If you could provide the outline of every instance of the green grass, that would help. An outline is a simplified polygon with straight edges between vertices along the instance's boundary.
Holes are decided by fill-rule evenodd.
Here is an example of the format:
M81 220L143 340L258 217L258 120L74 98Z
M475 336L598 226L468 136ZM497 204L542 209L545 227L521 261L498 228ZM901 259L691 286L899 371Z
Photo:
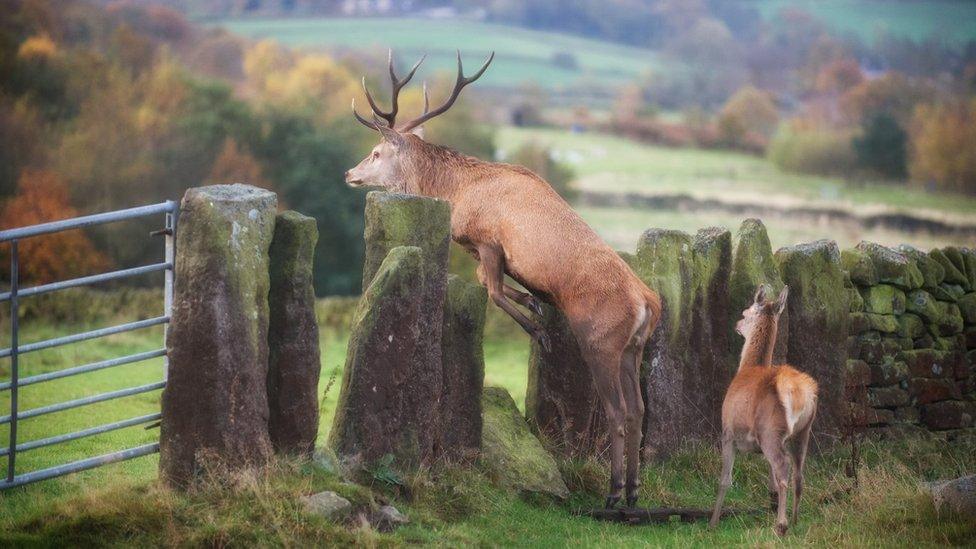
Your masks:
M563 462L561 466L574 495L564 503L522 498L493 488L479 467L408 476L405 490L377 484L367 489L343 482L325 467L289 462L279 463L264 477L239 479L237 483L213 483L186 494L164 490L155 481L158 457L150 456L0 493L0 544L98 546L351 545L385 546L406 544L516 546L612 546L777 545L768 515L727 520L713 533L700 524L633 527L598 522L575 516L576 510L598 505L606 480L606 468L594 462ZM861 489L853 494L830 498L850 482L842 473L846 452L839 447L811 459L801 521L787 544L896 546L976 543L976 525L939 519L918 485L919 480L953 477L976 469L976 449L971 442L945 443L919 440L896 444L871 443L865 450ZM713 496L720 460L711 444L682 448L672 459L645 467L643 496L646 503L708 507ZM297 496L325 489L337 490L361 509L389 500L411 517L413 523L391 534L328 521L302 513ZM25 408L158 379L160 363L156 362L75 377L70 382L41 384L24 390ZM159 343L160 330L147 330L40 353L24 361L24 376L110 356L150 348ZM158 393L23 421L25 438L45 436L158 409ZM528 342L525 337L503 336L489 332L485 346L487 383L503 385L521 402L524 397ZM26 470L155 439L158 433L135 428L93 437L84 442L22 453L18 470ZM323 330L321 444L327 434L340 383L328 381L343 365L346 336ZM728 504L741 508L764 505L766 465L758 455L739 458ZM25 342L80 328L32 323L25 327Z
M784 7L798 7L812 14L837 31L858 34L863 40L871 41L881 32L918 41L934 38L940 41L946 40L960 43L976 38L976 3L962 0L891 1L879 0L759 0L754 3L767 20Z
M404 67L426 51L428 59L418 74L418 81L437 71L453 72L455 68L455 49L461 48L467 66L473 71L491 51L496 51L496 60L478 85L492 87L511 87L530 82L549 88L561 88L591 84L619 83L632 80L660 64L658 55L653 51L567 35L478 22L399 18L337 19L333 18L256 18L222 20L215 22L235 33L256 38L271 38L290 46L332 49L373 49L383 57L387 48L393 48ZM552 55L561 52L570 52L577 58L578 70L560 68L551 63Z
M913 186L874 182L848 183L840 179L783 173L764 158L728 151L669 148L644 144L604 134L592 133L572 133L564 130L504 127L497 131L496 144L503 157L510 154L525 142L534 141L550 146L557 158L571 166L577 175L576 184L580 190L607 193L635 193L647 195L687 194L697 198L783 207L814 206L845 209L859 213L878 211L896 211L955 222L976 223L976 199L958 195L926 192ZM603 208L581 207L579 212L612 246L631 251L640 235L648 227L666 227L691 231L714 225L737 229L741 218L721 212L701 212L657 211L632 208ZM948 244L969 244L965 239L938 237L878 229L868 230L842 223L814 224L805 219L792 219L787 216L764 216L774 247L830 237L844 247L866 239L890 245L908 242L923 248Z

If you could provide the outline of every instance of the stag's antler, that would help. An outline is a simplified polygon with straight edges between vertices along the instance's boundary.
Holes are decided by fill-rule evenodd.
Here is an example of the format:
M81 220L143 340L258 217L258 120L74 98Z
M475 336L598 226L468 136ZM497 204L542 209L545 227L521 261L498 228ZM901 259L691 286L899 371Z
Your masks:
M412 68L403 80L398 79L395 73L392 51L392 48L389 52L389 70L392 86L392 93L391 110L386 112L379 108L370 93L367 86L365 76L362 80L362 86L369 104L373 112L377 116L386 120L389 128L394 128L395 124L396 116L398 112L398 96L402 88L410 81L421 64L427 58L425 53ZM359 115L355 108L355 103L353 99L353 112L359 122L373 129L377 129L372 122L365 119Z
M445 103L432 111L428 110L429 104L425 88L425 106L424 113L419 117L409 122L398 130L402 132L406 132L421 125L427 121L445 112L451 107L458 97L461 91L464 87L480 78L487 69L494 57L494 52L491 52L486 61L478 71L470 77L465 77L463 73L463 67L460 52L458 49L457 54L458 73L454 88L450 96Z
M367 99L374 114L372 122L361 116L356 109L354 98L352 102L353 113L357 120L365 126L374 130L379 130L377 116L386 120L388 128L394 128L398 107L398 96L400 91L411 79L422 62L426 59L426 54L417 62L403 80L399 80L394 72L392 50L390 50L389 63L389 70L392 83L392 100L390 112L385 112L377 106L366 85L364 76L362 83ZM406 132L447 111L453 104L464 87L480 78L493 60L494 52L490 54L483 66L471 77L464 77L460 51L457 52L458 73L454 88L450 96L445 103L433 111L429 110L429 99L426 81L423 86L424 104L423 114L402 127L397 131Z

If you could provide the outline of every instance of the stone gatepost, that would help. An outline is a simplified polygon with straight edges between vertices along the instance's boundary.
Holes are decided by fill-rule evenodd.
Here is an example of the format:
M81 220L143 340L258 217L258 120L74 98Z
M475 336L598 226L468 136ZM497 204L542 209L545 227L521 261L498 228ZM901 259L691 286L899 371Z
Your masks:
M321 366L318 327L314 310L315 300L313 285L313 259L318 233L315 219L293 211L287 211L277 215L270 251L270 322L268 338L269 354L267 386L269 405L269 433L271 442L276 452L293 455L311 456L314 449L319 423L319 411L317 390Z
M731 260L731 234L726 230L711 228L701 230L693 237L681 231L654 229L646 231L640 239L634 261L635 272L651 288L660 294L662 301L662 318L646 349L641 376L646 405L643 446L645 457L665 457L686 440L713 438L721 430L718 412L734 367L731 362L726 328L729 314L728 283Z
M760 219L746 219L741 225L735 236L733 256L728 286L730 309L728 331L730 337L734 364L738 364L739 355L744 340L735 330L735 325L741 317L742 311L752 305L756 292L760 285L765 284L771 287L774 295L778 295L784 285L776 263L765 226ZM774 363L781 363L786 360L788 344L789 311L785 309L780 318L773 358Z
M391 453L396 469L407 469L431 463L439 456L441 447L441 400L443 384L442 335L447 278L447 262L450 233L450 210L447 202L416 196L372 192L367 196L366 217L366 257L364 271L364 293L357 310L350 339L342 386L329 443L346 469L352 473Z
M845 421L843 407L844 376L846 367L849 308L849 298L840 261L840 253L835 241L819 240L815 242L780 248L775 255L783 280L790 288L787 309L789 313L789 345L787 360L789 364L813 376L819 385L818 413L814 428L814 434L836 435Z
M272 452L268 431L267 371L268 367L269 279L269 250L274 232L277 201L275 194L255 187L236 184L188 189L181 204L177 252L174 301L167 342L169 365L168 384L162 395L162 421L160 443L160 476L171 485L184 485L212 462L223 471L234 471L265 464Z

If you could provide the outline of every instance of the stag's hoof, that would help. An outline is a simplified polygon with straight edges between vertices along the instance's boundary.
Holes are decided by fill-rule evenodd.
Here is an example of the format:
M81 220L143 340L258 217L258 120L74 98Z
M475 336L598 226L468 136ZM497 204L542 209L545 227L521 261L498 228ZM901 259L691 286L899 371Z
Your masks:
M619 502L622 496L616 495L610 495L606 497L605 508L608 509L613 509Z
M626 508L633 509L637 508L638 497L635 493L635 495L628 495L626 499Z
M779 524L776 524L774 528L775 533L780 537L786 536L785 535L787 531L787 524L783 523Z

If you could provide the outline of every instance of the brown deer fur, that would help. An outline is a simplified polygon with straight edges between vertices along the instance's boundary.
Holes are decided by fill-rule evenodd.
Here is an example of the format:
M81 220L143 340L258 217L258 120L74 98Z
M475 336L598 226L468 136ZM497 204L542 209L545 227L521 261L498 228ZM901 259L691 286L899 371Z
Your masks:
M722 471L718 493L710 524L713 528L718 523L725 494L730 484L735 450L760 450L770 464L771 472L769 487L777 513L776 532L782 536L787 530L786 508L790 466L792 460L794 491L792 522L796 522L803 481L803 468L816 408L817 384L810 376L787 365L772 366L772 355L775 344L779 317L786 304L789 287L785 287L775 301L766 301L767 287L762 285L757 292L753 305L744 311L736 329L745 339L738 371L727 392L722 407Z
M346 173L346 181L353 186L380 186L392 191L440 198L451 203L451 237L479 260L478 276L493 302L504 310L544 347L550 342L537 318L531 318L514 303L540 315L539 298L564 312L591 371L611 429L611 486L606 505L615 505L622 495L625 452L628 505L634 506L639 485L639 461L644 407L638 376L643 349L660 317L660 297L637 278L628 266L543 179L523 167L482 161L424 141L417 133L394 130L392 119L387 127L375 118L371 124L357 115L360 121L383 134L382 140L360 164ZM507 274L531 293L526 293L504 284ZM459 59L458 83L471 82L461 75ZM393 76L395 87L404 83ZM416 128L415 120L404 127Z

